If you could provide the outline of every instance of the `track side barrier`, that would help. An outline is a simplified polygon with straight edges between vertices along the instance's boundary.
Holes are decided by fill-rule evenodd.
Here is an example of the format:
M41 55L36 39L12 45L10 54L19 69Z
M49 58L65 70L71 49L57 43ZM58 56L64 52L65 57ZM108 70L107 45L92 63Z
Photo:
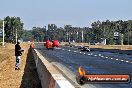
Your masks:
M38 71L39 78L41 81L42 88L75 88L61 73L53 67L53 65L46 60L36 49L32 49L32 54L33 52L34 59L36 63L37 73Z

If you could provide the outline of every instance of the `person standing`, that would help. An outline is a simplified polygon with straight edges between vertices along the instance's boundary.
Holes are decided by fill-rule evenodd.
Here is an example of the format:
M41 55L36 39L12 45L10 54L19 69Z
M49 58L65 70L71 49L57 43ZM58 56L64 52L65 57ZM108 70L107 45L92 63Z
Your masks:
M20 45L20 44L19 40L15 46L15 53L16 59L15 70L20 70L20 66L19 68L20 64L20 63L22 52Z

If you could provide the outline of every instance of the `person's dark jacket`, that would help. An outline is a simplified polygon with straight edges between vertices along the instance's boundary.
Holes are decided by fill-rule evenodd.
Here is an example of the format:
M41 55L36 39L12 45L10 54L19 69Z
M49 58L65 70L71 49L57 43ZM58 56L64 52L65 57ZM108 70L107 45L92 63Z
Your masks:
M21 50L21 48L19 44L16 44L15 47L15 56L21 56L22 55Z

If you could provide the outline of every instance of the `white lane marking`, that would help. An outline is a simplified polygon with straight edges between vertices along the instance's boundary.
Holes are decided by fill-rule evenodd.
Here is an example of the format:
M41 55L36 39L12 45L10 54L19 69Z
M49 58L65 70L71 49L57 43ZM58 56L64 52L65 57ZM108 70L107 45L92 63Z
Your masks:
M120 59L115 59L118 60Z
M105 56L100 56L103 57Z
M73 51L76 52L78 51Z
M125 60L120 60L123 62Z
M129 63L129 61L120 60L120 61L124 62L122 61ZM91 54L87 54L89 55L93 55L94 54L92 52ZM104 57L104 56L101 56L101 54L99 54L100 57ZM66 50L70 52L72 50ZM118 60L120 59L116 59L114 60ZM114 59L112 58L110 58L110 59ZM62 48L57 48L60 49ZM64 50L66 49L61 49ZM78 51L73 51L76 52ZM78 52L81 53L83 52ZM85 54L87 53L82 53ZM95 56L96 56L98 55L94 55ZM109 57L105 57L106 58L107 58ZM131 61L130 63L132 63Z
M93 55L94 54L92 52L91 54L87 54L89 55ZM99 54L100 57L104 57L104 56L101 56L101 54ZM125 60L119 60L123 62ZM125 61L125 62L129 63L129 61ZM72 50L67 50L70 52ZM118 60L120 59L116 59L114 60ZM114 59L112 58L110 58L110 59ZM64 50L66 49L61 49ZM76 52L78 51L73 51ZM78 52L81 53L83 52ZM82 53L85 54L87 53ZM94 55L95 56L96 56L98 55ZM106 58L107 58L109 57L105 57ZM131 61L130 63L132 63Z
M72 50L67 50L70 51Z
M111 59L113 59L112 57Z
M107 58L109 57L104 57Z
M98 55L93 55L96 56Z
M87 54L89 55L93 55L94 54L92 52L91 54ZM99 56L103 57L105 56L101 56L101 54L99 54ZM70 52L72 50L66 50ZM119 60L123 62L125 60ZM125 61L125 62L129 63L129 61ZM120 59L116 59L114 60L118 60ZM109 57L104 57L106 58L107 58ZM64 50L66 49L61 49ZM78 51L73 51L76 52ZM81 53L83 52L78 52ZM87 53L82 53L85 54ZM96 56L98 55L94 55L95 56ZM111 59L113 59L112 57ZM132 63L131 61L130 63ZM60 49L60 48L59 47L59 49Z
M98 55L101 56L101 54Z
M62 48L55 47L55 49L60 49Z
M87 54L90 55L92 54Z

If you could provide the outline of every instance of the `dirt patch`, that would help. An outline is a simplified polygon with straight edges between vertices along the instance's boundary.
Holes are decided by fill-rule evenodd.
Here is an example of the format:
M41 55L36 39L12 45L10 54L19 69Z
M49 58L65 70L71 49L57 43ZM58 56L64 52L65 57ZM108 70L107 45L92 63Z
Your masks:
M21 46L23 48L27 51L24 53L23 54L21 58L22 59L21 61L20 70L15 70L15 64L14 47L16 45L12 44L6 44L6 47L4 48L1 47L0 50L0 62L1 60L0 65L0 88L41 88L40 80L38 79L38 75L36 70L34 61L30 52L27 52L31 50L29 48L30 44L24 43L22 43Z

